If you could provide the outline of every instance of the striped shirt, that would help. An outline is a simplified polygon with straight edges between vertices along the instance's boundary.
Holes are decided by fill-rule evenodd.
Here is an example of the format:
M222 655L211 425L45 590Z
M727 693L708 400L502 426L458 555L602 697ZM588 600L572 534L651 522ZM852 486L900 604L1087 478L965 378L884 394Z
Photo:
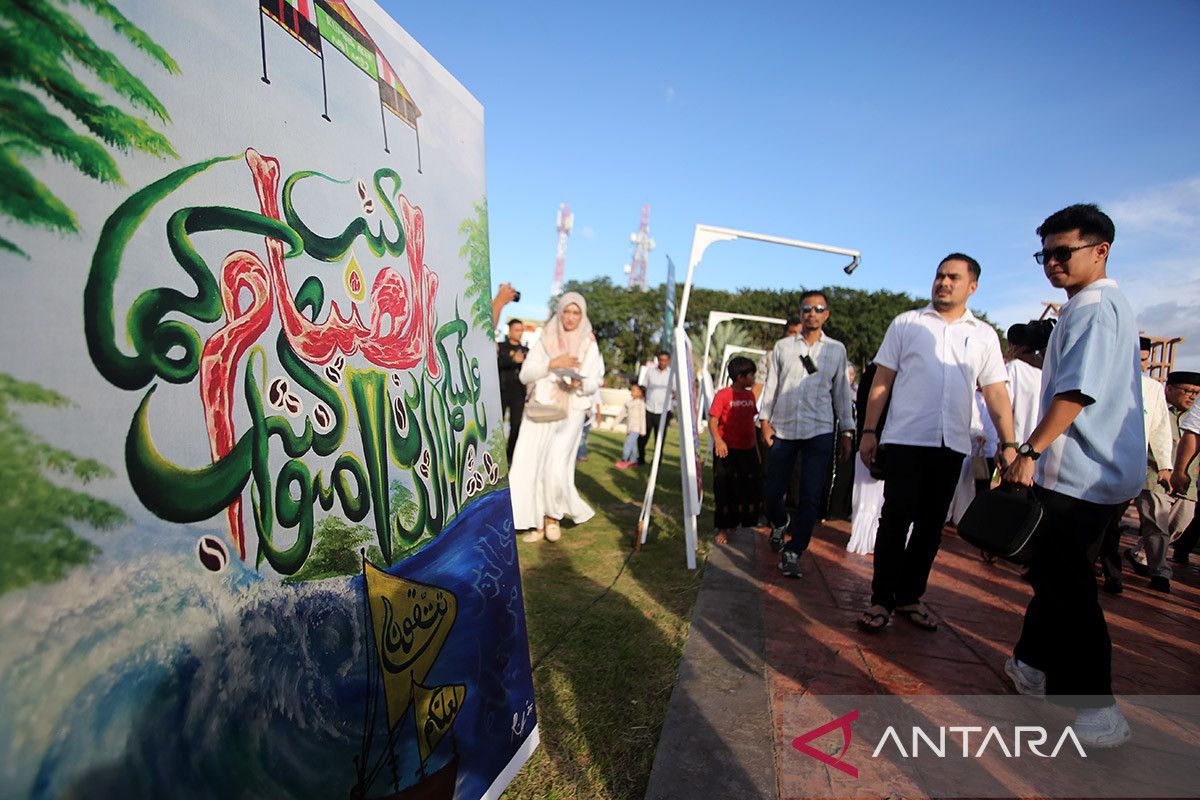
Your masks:
M760 419L768 421L779 438L791 440L806 439L835 432L835 419L842 430L854 430L854 420L850 387L846 374L846 349L842 343L829 337L822 332L818 341L811 348L801 335L779 339L769 357L768 373L760 401ZM809 375L802 360L807 354L818 369Z

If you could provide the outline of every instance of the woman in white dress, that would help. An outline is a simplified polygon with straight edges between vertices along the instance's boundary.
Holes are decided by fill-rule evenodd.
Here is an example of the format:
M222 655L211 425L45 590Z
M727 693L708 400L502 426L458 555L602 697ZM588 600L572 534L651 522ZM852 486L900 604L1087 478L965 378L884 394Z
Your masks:
M590 399L598 391L603 373L603 363L587 315L586 301L579 293L568 292L559 299L556 311L544 327L541 337L531 348L520 370L520 381L529 388L529 398L509 472L514 524L516 530L534 529L522 539L527 542L557 541L561 536L560 521L568 517L579 525L594 516L594 511L580 498L575 485L576 456ZM530 405L565 408L565 418L549 421L537 421L530 413Z
M873 551L883 500L884 482L871 476L869 469L860 458L854 458L855 470L852 500L852 527L851 536L846 546L847 552L863 555L871 555Z

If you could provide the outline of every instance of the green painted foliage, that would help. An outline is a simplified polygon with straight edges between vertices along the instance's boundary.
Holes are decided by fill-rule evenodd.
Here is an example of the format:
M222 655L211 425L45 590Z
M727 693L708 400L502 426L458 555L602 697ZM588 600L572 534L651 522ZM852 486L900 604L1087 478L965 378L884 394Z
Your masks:
M466 237L459 251L460 257L466 258L468 263L468 278L466 294L471 301L471 319L474 327L488 332L489 336L493 330L491 292L488 216L486 197L474 204L476 215L461 222L458 229L460 234Z
M78 222L68 206L34 176L26 164L48 155L69 164L87 177L106 183L121 183L121 175L109 150L144 152L157 157L176 157L168 138L146 121L109 102L87 83L98 83L136 111L148 113L160 123L170 121L166 109L140 79L113 54L97 45L73 15L77 12L67 0L0 0L0 215L22 224L64 232L76 232ZM106 0L76 0L81 5L106 22L129 43L171 74L179 68L166 52ZM0 249L25 255L17 244L0 236Z
M111 477L111 471L98 462L49 445L25 428L14 406L42 406L64 408L70 405L66 398L37 384L18 381L0 372L0 484L7 489L0 496L0 553L0 594L34 583L54 582L64 577L73 568L90 562L99 548L74 532L70 523L85 524L97 529L108 529L125 520L125 514L117 507L66 484L85 484L94 479Z
M384 563L379 547L372 543L375 539L375 532L363 524L353 524L341 518L332 516L324 519L317 525L313 547L303 567L285 580L290 583L297 583L358 574L362 572L362 553L365 548L367 558L376 564Z

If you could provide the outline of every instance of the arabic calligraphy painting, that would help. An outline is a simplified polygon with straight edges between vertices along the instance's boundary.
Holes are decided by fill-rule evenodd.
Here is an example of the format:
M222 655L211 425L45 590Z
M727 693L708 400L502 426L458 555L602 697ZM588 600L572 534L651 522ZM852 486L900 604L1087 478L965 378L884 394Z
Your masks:
M0 774L5 797L495 797L539 741L508 493L491 321L482 114L479 104L374 3L367 0L228 0L184 5L112 0L15 0L2 24L12 63L0 76L5 135L0 141L0 333L0 471L11 500L0 505Z

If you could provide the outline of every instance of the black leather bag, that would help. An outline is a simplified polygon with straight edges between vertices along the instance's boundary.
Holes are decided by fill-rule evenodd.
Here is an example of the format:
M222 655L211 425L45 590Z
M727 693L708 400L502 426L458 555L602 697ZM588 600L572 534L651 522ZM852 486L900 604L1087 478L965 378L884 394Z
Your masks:
M976 495L958 524L958 533L961 538L991 555L1021 565L1029 564L1036 546L1036 531L1043 517L1042 505L1032 490L1002 485L996 488Z

